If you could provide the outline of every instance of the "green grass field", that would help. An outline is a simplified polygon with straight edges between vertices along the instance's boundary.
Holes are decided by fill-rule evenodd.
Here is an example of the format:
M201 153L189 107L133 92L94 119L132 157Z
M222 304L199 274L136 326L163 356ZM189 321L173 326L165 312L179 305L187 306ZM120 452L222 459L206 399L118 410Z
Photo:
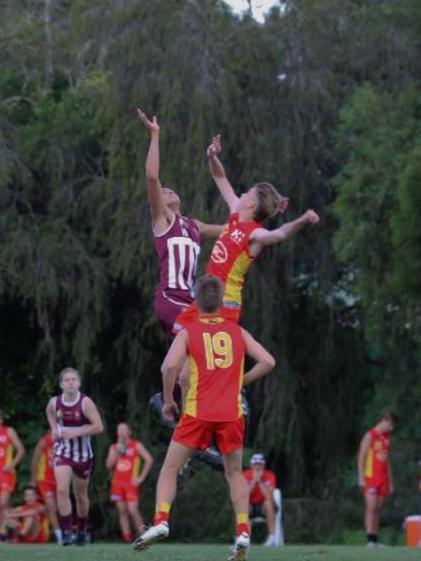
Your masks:
M226 561L228 554L228 547L223 545L185 545L175 544L155 545L151 550L140 553L132 551L129 546L110 544L96 544L85 548L70 547L66 548L54 545L38 546L0 546L0 561L7 561L142 561ZM249 561L411 561L420 560L421 550L399 547L369 548L363 546L326 546L322 545L306 546L288 546L280 548L267 548L257 545L251 549Z

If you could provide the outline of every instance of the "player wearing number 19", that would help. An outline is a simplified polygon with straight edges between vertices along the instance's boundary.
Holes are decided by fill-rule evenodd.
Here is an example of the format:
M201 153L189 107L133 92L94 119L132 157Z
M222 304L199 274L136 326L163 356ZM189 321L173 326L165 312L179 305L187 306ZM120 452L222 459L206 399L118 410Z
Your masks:
M196 285L196 298L199 309L199 317L187 325L175 338L162 365L164 396L163 416L172 417L177 411L177 405L173 398L173 390L177 374L184 361L188 358L189 374L189 386L184 411L175 429L158 481L154 525L134 542L134 549L143 549L157 540L169 535L168 521L170 508L176 493L177 473L196 449L206 449L211 437L215 438L217 445L223 456L225 474L230 490L231 499L236 516L236 538L233 555L233 560L238 561L246 558L249 544L248 505L248 487L242 473L242 454L244 426L240 393L242 386L266 375L275 366L275 360L251 335L237 324L218 315L218 309L222 304L224 286L220 279L212 275L200 277ZM245 353L249 355L257 362L247 373L243 373Z

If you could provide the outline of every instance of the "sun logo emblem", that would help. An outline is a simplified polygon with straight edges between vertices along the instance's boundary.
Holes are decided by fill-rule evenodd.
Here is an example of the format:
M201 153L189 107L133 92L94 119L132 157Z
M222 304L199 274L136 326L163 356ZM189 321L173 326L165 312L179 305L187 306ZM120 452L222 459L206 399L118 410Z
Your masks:
M211 260L215 263L222 263L226 262L228 258L228 254L225 246L219 239L215 244L211 254Z

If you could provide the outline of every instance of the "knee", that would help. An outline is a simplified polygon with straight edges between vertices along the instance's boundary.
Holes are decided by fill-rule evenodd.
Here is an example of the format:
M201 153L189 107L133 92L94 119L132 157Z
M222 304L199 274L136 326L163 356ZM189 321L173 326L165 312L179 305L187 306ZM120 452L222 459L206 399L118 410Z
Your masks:
M75 489L74 493L76 502L80 504L80 503L84 503L87 502L88 499L87 494L86 492L80 489Z
M127 508L130 515L132 516L136 516L138 513L138 507L136 503L129 503L131 504L127 504Z
M242 470L240 466L235 466L225 465L224 470L225 478L226 478L228 482L236 478L242 478L243 480ZM245 479L244 482L245 484Z
M60 500L67 500L69 497L69 488L67 487L58 487L56 492L57 494L57 498Z
M172 459L166 458L160 472L160 478L162 477L166 477L169 475L175 476L177 475L180 468L179 463L174 459Z
M123 516L127 515L127 512L126 503L122 502L116 502L116 508L119 516Z

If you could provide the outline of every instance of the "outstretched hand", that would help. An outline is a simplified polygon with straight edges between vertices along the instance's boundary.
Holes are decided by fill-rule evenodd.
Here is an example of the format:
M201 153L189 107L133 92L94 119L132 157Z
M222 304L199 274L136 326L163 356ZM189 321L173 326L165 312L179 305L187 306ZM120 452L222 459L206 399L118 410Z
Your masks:
M208 146L207 150L207 154L208 158L210 158L218 156L221 152L221 135L219 134L212 138L211 144Z
M307 223L310 224L316 224L318 223L320 219L319 216L314 210L310 209L305 212L304 217Z
M280 197L278 208L278 212L282 214L285 212L288 206L289 202L289 198L282 195Z
M152 120L148 119L147 115L145 113L141 108L137 108L137 113L140 120L151 133L158 133L160 129L158 122L156 115L152 117Z

